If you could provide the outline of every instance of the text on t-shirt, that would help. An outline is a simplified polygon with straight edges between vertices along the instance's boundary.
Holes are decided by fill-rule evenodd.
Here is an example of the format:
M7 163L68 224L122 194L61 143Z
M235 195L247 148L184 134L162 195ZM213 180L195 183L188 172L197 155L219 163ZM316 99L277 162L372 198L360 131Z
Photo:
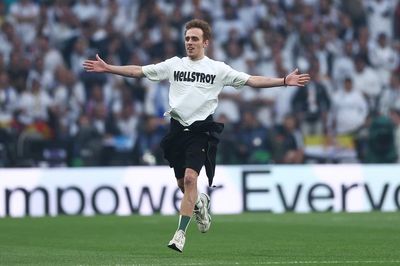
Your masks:
M213 84L215 79L216 75L211 74L207 74L198 72L182 71L174 71L174 81L182 81L197 82Z

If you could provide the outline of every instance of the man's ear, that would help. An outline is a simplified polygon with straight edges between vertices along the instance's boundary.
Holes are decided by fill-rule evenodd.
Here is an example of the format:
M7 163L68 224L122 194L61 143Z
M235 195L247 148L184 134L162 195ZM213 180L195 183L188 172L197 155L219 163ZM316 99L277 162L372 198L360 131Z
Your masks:
M206 48L207 48L209 44L209 40L205 40L203 43L203 47Z

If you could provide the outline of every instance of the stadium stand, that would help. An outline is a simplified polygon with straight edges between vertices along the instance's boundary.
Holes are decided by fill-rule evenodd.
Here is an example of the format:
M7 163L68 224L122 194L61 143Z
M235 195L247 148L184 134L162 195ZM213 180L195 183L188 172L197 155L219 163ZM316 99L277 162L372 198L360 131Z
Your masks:
M239 71L270 76L283 76L296 67L302 72L310 72L313 80L304 88L279 88L256 90L246 87L241 90L225 88L214 118L226 124L217 161L222 164L315 163L343 163L400 162L400 80L400 1L392 0L201 0L53 0L7 0L0 2L0 167L147 165L166 164L158 147L161 136L165 133L168 119L162 116L167 107L168 84L131 79L110 75L87 73L83 71L82 62L98 53L110 63L143 65L158 62L176 55L184 56L183 37L183 25L188 19L201 18L210 22L213 28L213 41L208 50L209 57L226 62ZM382 142L380 133L393 139Z

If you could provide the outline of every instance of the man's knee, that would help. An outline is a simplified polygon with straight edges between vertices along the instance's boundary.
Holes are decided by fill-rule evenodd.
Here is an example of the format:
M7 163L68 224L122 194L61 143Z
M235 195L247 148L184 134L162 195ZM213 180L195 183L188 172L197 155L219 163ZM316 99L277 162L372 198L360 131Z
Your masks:
M188 168L187 170L186 168L184 179L184 187L192 187L197 185L197 180L198 174L197 172L193 170Z

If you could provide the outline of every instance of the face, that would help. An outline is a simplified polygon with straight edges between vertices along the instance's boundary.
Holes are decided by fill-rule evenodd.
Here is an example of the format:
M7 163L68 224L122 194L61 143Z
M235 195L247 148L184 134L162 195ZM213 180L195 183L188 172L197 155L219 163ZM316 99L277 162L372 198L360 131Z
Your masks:
M356 60L355 65L356 71L358 72L362 72L365 66L365 63L361 60Z
M347 78L344 82L344 87L345 91L350 92L352 89L352 81L348 79Z
M208 40L203 41L203 32L201 29L197 28L190 28L192 29L188 29L185 35L185 46L186 52L188 57L193 60L197 60L203 58L205 53L205 48L206 48L208 44Z
M294 117L288 116L287 116L284 121L284 125L287 130L292 131L295 129L296 125L296 123Z

